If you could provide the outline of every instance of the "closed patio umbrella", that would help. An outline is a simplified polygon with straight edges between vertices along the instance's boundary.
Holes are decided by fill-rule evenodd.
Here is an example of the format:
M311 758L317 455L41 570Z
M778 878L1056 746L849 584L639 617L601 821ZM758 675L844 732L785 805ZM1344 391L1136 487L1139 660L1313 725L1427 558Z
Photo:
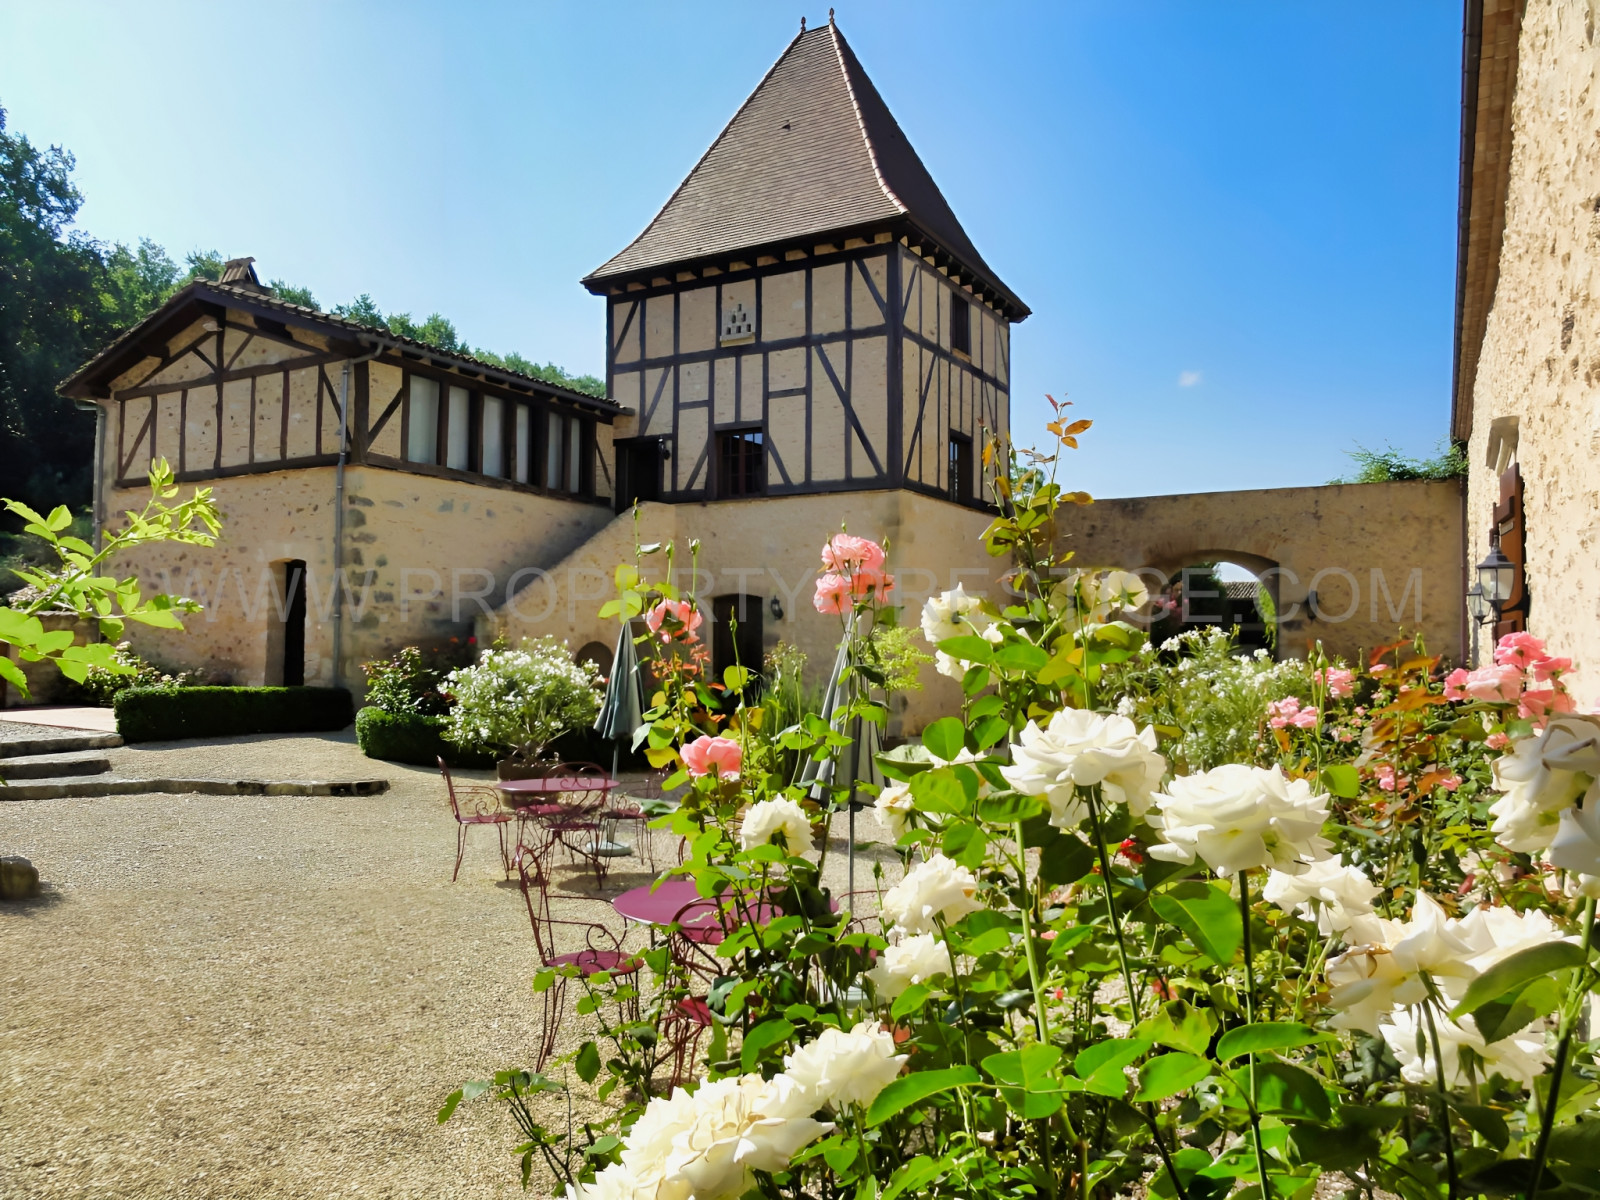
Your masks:
M620 747L623 740L631 741L643 722L643 697L638 658L629 624L624 623L619 631L612 667L602 699L600 710L593 728L605 738L612 741L614 746L612 776L616 777L620 762Z

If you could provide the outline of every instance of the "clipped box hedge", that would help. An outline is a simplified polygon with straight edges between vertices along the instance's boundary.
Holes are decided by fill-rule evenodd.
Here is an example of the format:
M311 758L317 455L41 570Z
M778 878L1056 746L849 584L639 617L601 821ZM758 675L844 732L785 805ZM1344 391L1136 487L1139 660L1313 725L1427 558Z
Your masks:
M112 701L119 734L129 742L232 736L248 734L335 731L348 727L355 716L351 693L343 688L294 687L133 687L119 692Z
M496 762L495 755L464 750L443 738L443 717L411 714L396 715L375 707L361 708L355 719L357 742L364 753L373 759L434 767L441 756L450 766L464 768L493 768Z

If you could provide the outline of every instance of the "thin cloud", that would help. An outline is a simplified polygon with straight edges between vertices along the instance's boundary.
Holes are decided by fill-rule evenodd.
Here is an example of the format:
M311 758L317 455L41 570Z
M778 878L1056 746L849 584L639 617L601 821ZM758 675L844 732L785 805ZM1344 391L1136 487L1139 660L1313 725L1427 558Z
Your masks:
M1202 375L1199 370L1187 370L1180 373L1178 380L1178 386L1186 388L1198 385L1201 381Z

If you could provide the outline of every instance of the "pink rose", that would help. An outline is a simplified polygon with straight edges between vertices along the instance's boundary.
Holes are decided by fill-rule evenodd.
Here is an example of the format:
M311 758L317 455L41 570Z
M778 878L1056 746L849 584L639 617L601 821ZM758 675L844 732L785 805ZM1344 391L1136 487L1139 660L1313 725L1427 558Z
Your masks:
M703 618L689 600L663 600L646 612L646 623L651 632L659 635L663 642L670 642L675 637L686 642L697 640L694 632L702 623ZM663 631L662 626L669 620L674 623L674 628Z
M1556 657L1550 656L1535 661L1528 667L1535 681L1546 682L1556 678L1561 674L1571 669L1573 659L1566 657Z
M1469 698L1485 702L1508 703L1516 701L1522 689L1522 671L1514 665L1489 665L1468 673L1461 684L1461 689Z
M880 604L885 602L894 585L894 577L874 569L862 569L850 577L850 588L852 596L859 601L869 601Z
M1291 696L1278 701L1269 703L1267 707L1268 721L1269 726L1273 728L1285 728L1292 722L1300 707L1298 698Z
M1497 731L1488 735L1485 741L1487 747L1493 749L1501 749L1508 745L1510 740L1507 734L1501 731Z
M1508 634L1500 639L1493 653L1494 662L1501 665L1510 665L1525 669L1536 660L1548 657L1545 652L1544 642L1530 633L1523 631Z
M1437 785L1445 790L1452 792L1458 789L1462 782L1461 778L1453 772L1440 781L1439 780Z
M1391 669L1389 664L1381 663L1374 663L1369 668L1369 673L1375 676L1385 673Z
M704 735L683 746L681 755L686 768L691 776L700 777L710 774L722 780L738 780L742 762L742 752L739 743L735 740L718 736Z
M1393 766L1386 764L1380 764L1374 770L1380 789L1391 792L1396 789L1397 779Z
M1318 670L1313 677L1316 681L1325 685L1330 695L1336 698L1344 698L1354 694L1355 676L1350 669L1332 667L1325 670Z
M817 579L813 605L820 614L845 614L853 609L852 583L848 577L834 573L827 573Z
M1444 698L1448 701L1459 701L1467 698L1464 688L1465 683L1469 677L1470 673L1466 668L1457 668L1448 674L1444 680Z
M830 573L849 574L857 572L876 572L884 565L885 553L881 545L870 540L841 532L834 535L824 547L821 556L824 569Z
M1570 695L1558 687L1549 687L1540 689L1529 689L1520 696L1519 716L1525 719L1531 719L1542 725L1550 715L1575 711L1575 703Z
M1269 726L1273 728L1285 728L1291 726L1304 729L1315 727L1319 711L1314 707L1301 708L1301 701L1296 697L1291 696L1269 704L1267 708Z

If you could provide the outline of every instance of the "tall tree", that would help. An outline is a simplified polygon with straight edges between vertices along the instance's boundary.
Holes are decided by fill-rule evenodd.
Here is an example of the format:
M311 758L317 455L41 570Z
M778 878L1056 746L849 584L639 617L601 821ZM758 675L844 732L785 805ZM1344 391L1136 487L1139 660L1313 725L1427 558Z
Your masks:
M55 386L100 346L117 320L118 296L107 291L105 264L100 247L83 233L69 230L83 199L71 179L74 157L61 147L37 148L23 135L7 132L5 110L0 107L0 479L7 480L8 490L39 509L61 503L82 504L91 490L94 419L57 394Z

